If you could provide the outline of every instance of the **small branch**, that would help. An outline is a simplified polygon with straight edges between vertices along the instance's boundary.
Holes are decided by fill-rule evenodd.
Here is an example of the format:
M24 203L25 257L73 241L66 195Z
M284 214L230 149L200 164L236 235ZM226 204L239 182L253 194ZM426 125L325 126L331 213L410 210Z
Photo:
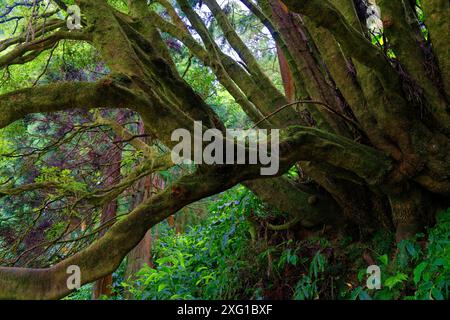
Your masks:
M47 60L46 64L41 74L37 77L32 86L36 86L41 77L45 74L48 68L50 62L52 58L53 54L59 43L58 41L53 47L51 50L49 57Z
M302 220L298 217L297 217L292 220L284 224L280 225L273 225L269 223L267 224L267 228L274 231L279 231L286 230L290 229L299 223Z
M323 107L328 111L334 114L351 123L357 128L361 129L359 123L348 117L335 111L331 107L324 103L319 101L309 100L299 100L282 106L260 120L252 127L252 129L257 127L259 124L280 112L285 109L291 106L299 104L316 104Z

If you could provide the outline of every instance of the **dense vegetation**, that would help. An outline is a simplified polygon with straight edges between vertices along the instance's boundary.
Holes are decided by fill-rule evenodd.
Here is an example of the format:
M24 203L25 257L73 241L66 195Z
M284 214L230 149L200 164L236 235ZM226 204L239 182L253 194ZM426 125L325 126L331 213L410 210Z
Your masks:
M370 243L353 243L352 238L327 240L319 235L305 240L296 240L292 235L284 234L271 235L278 240L269 242L263 234L268 232L261 226L255 231L254 223L249 220L253 213L251 209L262 208L256 217L268 219L267 208L252 194L241 187L225 193L210 208L211 216L182 235L178 234L168 225L162 225L163 231L153 249L154 267L144 266L133 280L124 277L125 261L114 274L114 291L112 295L99 297L103 299L126 299L129 292L136 299L295 299L301 300L314 299L425 299L448 299L449 265L448 249L450 228L450 211L440 213L436 227L427 230L428 236L425 240L425 234L419 234L413 239L405 240L393 248L393 235L385 233L376 234ZM363 259L370 254L382 268L383 274L382 282L383 290L367 290L366 285L366 269L368 262ZM87 285L68 299L92 299L92 286ZM392 259L394 251L398 250L397 259Z
M329 241L319 234L300 241L293 233L268 231L260 223L255 230L255 222L249 221L255 207L263 209L255 216L265 220L271 215L261 202L252 194L241 187L225 193L210 208L211 215L201 223L196 225L183 234L178 234L168 225L161 226L162 232L158 241L152 249L154 265L143 267L132 280L124 276L125 260L114 274L113 292L111 296L100 296L101 299L127 299L130 292L135 299L290 299L302 300L323 299L375 299L440 300L449 298L449 261L450 211L439 214L437 226L427 230L427 236L422 234L393 246L393 234L377 233L369 243L355 242L350 238L336 238ZM370 290L366 288L366 267L372 263L380 264L382 271L382 290ZM92 286L88 285L67 298L72 299L92 299ZM367 261L372 256L375 262Z
M450 269L450 116L449 5L447 0L225 0L76 0L0 0L0 299L298 299L427 299L449 299ZM172 163L173 131L181 128L194 133L194 121L202 121L203 129L280 129L279 172L274 176L261 176L261 164L226 164ZM367 266L378 265L381 271L381 289L367 288ZM79 267L81 288L68 287L71 266Z

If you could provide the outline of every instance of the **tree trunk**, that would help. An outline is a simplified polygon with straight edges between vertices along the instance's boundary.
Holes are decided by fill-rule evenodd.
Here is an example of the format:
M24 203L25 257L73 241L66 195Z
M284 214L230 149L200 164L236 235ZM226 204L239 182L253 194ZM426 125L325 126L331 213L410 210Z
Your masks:
M151 251L152 245L152 231L150 228L143 238L135 248L133 248L127 256L127 264L124 277L128 281L133 281L137 272L145 265L153 267ZM144 201L150 198L164 188L164 180L155 174L146 177L140 180L137 187L138 191L136 195L133 199L132 208L136 208ZM145 132L142 121L139 121L138 134L144 134ZM132 292L126 291L124 296L128 299L133 299ZM168 218L173 220L173 214Z
M113 146L108 154L109 164L105 172L105 176L107 177L106 186L112 186L121 179L121 172L122 150L118 145ZM108 275L98 280L94 284L92 294L92 299L98 299L104 296L110 296L112 293L113 278L112 274L108 274ZM100 222L103 225L116 217L118 205L117 201L115 200L105 205L101 215ZM124 113L122 111L117 115L120 120L124 118ZM99 234L100 238L106 233L107 229L103 229ZM119 140L119 138L115 137L114 141Z
M450 42L443 36L448 28L449 1L441 0L424 1L423 7L428 37L419 32L416 17L407 1L380 1L386 38L381 48L373 45L363 15L357 14L352 0L262 0L254 1L242 0L270 31L280 51L280 67L287 91L284 95L265 72L254 54L239 35L226 13L215 0L204 0L227 42L239 56L239 62L218 45L211 30L188 0L178 0L170 21L151 9L145 0L128 1L129 14L117 11L105 0L92 1L79 0L87 27L77 31L67 29L53 20L48 33L40 32L31 41L22 35L0 42L0 68L26 63L64 40L89 41L112 73L97 82L73 82L53 83L16 90L0 95L0 129L29 114L95 108L129 108L141 115L147 132L168 148L173 148L172 132L180 127L192 134L194 121L202 121L204 127L223 131L225 126L216 113L177 71L160 31L168 33L177 39L213 73L255 124L264 129L280 129L280 171L276 177L261 177L261 165L198 165L195 172L187 174L160 192L140 201L130 213L115 223L104 235L76 254L45 269L0 267L0 298L60 298L72 292L66 284L68 266L77 265L82 269L82 284L104 278L116 269L127 254L141 242L150 229L191 203L226 190L240 183L247 185L257 196L289 214L305 227L323 224L357 227L366 236L385 227L394 230L399 241L409 237L429 223L438 209L450 205L450 128L448 59ZM95 205L109 203L104 209L103 221L116 210L115 199L145 176L155 177L155 171L165 170L173 165L169 159L155 156L148 145L139 142L124 128L110 123L124 140L142 150L144 158L139 166L103 196L87 192L81 195ZM12 196L31 190L45 190L65 187L38 183L14 188L0 187L0 197ZM281 176L295 165L299 166L313 187L300 183L296 184ZM139 244L148 255L148 239ZM105 288L110 278L99 284L99 292ZM292 81L295 88L295 99L301 99L292 103ZM182 27L186 18L191 27ZM140 253L129 261L139 261ZM178 12L184 19L174 17Z

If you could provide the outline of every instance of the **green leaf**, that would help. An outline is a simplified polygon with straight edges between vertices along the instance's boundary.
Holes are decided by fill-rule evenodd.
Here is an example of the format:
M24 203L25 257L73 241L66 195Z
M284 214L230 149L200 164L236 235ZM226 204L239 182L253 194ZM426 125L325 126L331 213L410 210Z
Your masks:
M298 259L297 255L291 255L289 258L289 260L290 264L291 264L295 266L297 265Z
M413 273L414 275L413 279L415 284L417 285L418 281L419 282L423 272L425 269L427 265L427 262L422 262L415 268Z
M406 244L406 248L410 255L412 256L416 256L417 252L415 248L413 243L409 242Z
M358 280L359 281L361 282L365 277L367 273L367 270L363 268L364 269L360 269L357 276Z
M444 259L440 258L436 259L433 263L433 266L444 266L445 264L445 263Z
M160 292L164 290L167 286L168 285L163 283L159 285L158 288L158 292Z
M444 300L444 296L442 294L440 290L434 287L434 288L431 289L431 293L434 299L439 300Z
M378 257L378 258L383 265L386 266L388 263L388 258L387 254L385 254L383 255Z
M385 285L390 289L391 289L398 284L399 284L408 279L407 275L403 273L399 273L394 276L390 277L387 280L386 278Z

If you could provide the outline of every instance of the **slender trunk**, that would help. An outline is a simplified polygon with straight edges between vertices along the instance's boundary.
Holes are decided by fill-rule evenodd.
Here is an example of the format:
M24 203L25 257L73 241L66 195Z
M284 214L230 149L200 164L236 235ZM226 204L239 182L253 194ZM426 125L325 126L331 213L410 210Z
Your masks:
M147 265L153 267L151 252L152 242L152 231L150 228L139 243L127 256L127 265L125 273L125 279L132 281L135 275L143 266ZM160 190L164 188L164 182L162 178L157 175L149 175L138 182L138 192L132 204L132 208L135 208L144 201L151 197ZM139 122L138 134L143 134L146 132L142 122ZM133 295L128 291L124 293L127 299L133 299ZM174 223L174 217L173 215L169 217L169 225L172 220L172 226Z
M120 147L116 146L110 150L109 158L110 164L107 168L105 174L107 178L106 182L106 186L113 185L119 181L121 177L121 171L120 173L121 166L122 152ZM92 297L94 299L98 299L103 295L110 296L112 293L112 289L113 279L112 274L110 274L96 281L93 288ZM118 204L116 199L104 206L103 211L100 218L101 224L105 224L116 216L117 212ZM103 229L99 234L100 238L106 233L107 229ZM122 118L124 114L123 114L122 110L118 115L118 117ZM116 136L115 140L119 139Z
M104 295L109 296L111 295L112 280L112 274L110 274L105 277L95 282L92 295L93 299L97 299ZM101 218L101 225L112 219L116 216L117 210L117 201L112 201L105 206L102 213ZM110 168L111 173L110 178L119 178L120 174L120 165L121 153L119 149L113 159L114 163ZM103 236L107 229L103 229L99 236Z
M153 238L151 229L147 231L144 237L134 249L130 251L127 257L127 265L125 273L125 278L128 281L132 281L135 275L143 266L147 265L150 267L154 267L152 260L151 251ZM135 199L134 207L138 206L143 201L151 197L154 192L163 188L164 182L160 177L156 175L145 177L145 179L139 183L144 185L141 192L142 196ZM133 299L133 295L129 292L125 292L125 297L128 299ZM172 219L173 223L174 223L173 215L167 219ZM157 239L157 233L154 238Z

